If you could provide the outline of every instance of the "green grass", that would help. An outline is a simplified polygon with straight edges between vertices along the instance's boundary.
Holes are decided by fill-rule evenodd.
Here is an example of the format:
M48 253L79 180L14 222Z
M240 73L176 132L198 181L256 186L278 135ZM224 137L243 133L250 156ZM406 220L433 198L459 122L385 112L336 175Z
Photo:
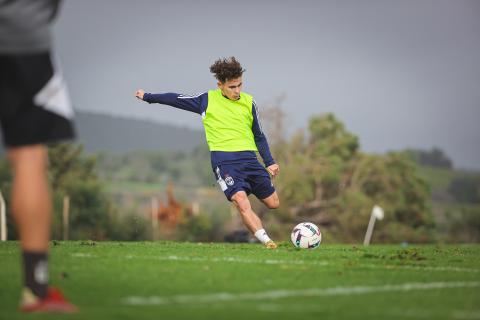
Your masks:
M163 242L158 243L82 242L56 242L51 251L51 281L62 288L68 297L80 307L80 313L73 315L23 315L16 312L21 280L18 242L0 243L0 319L266 319L480 319L480 246L381 246L323 245L314 250L296 250L289 244L283 242L277 251L269 251L257 244L214 244ZM145 304L134 306L132 297Z

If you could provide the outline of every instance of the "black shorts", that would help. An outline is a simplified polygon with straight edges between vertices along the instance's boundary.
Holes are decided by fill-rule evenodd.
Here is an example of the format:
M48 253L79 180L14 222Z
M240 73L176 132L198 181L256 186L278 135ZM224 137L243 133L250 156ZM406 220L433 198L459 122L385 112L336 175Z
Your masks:
M43 144L73 138L74 132L72 123L73 117L73 111L65 84L59 73L55 71L49 51L44 53L11 55L0 54L0 121L4 142L7 147L16 147L35 144Z

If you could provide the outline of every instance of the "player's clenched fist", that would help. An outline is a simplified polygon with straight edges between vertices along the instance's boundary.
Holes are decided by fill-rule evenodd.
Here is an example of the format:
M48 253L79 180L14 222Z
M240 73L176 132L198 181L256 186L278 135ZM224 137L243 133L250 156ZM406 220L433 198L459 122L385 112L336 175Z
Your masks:
M278 175L279 171L279 167L278 164L274 164L267 167L267 171L274 177Z
M143 99L145 92L143 89L138 89L135 93L135 97L141 100L143 100Z

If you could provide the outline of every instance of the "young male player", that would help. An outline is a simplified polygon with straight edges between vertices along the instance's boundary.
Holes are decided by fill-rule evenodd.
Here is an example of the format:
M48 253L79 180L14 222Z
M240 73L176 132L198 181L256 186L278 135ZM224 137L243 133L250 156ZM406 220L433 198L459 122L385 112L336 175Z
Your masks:
M207 143L211 152L211 164L218 183L228 200L233 202L237 208L244 223L253 235L269 249L276 249L277 245L270 239L257 215L252 209L248 196L251 192L269 208L274 209L279 207L279 199L270 178L269 174L275 177L279 172L279 166L275 162L271 155L266 137L259 122L257 107L252 96L242 92L243 81L242 76L245 71L234 57L218 60L209 68L218 81L218 89L209 91L198 95L191 96L174 93L155 94L147 93L142 89L136 91L135 96L140 99L149 103L160 103L201 115L205 130ZM267 169L259 163L256 156L257 150L260 154Z
M50 25L57 12L59 1L51 0L24 0L8 1L0 0L0 122L7 153L14 175L12 190L11 206L19 234L23 261L23 274L24 286L20 303L20 310L26 312L74 312L78 309L67 301L58 289L48 286L48 252L50 233L52 203L47 177L47 168L48 164L46 143L73 137L72 119L73 113L62 78L53 66L50 51L51 44Z

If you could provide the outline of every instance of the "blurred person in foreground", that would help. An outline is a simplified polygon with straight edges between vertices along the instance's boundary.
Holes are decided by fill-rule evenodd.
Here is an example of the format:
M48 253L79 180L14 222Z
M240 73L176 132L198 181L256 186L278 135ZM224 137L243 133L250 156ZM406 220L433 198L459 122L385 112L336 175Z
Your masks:
M59 8L59 1L43 0L0 0L0 122L8 157L14 175L12 188L11 207L19 234L23 263L23 276L24 286L21 296L19 309L24 312L74 312L78 309L66 300L59 289L49 286L48 257L52 208L52 200L47 177L48 157L46 143L73 138L74 134L72 125L73 113L65 83L52 61L51 42L51 25Z
M265 230L259 217L252 209L248 196L251 192L270 209L279 208L279 199L272 182L270 176L275 177L279 172L279 166L275 162L271 154L267 140L260 123L257 106L251 95L242 92L243 80L242 76L245 71L235 57L230 58L218 60L209 68L217 80L218 89L192 96L173 93L154 94L146 93L142 88L136 91L135 96L143 101L168 105L201 115L206 134L206 138L211 154L211 165L217 181L226 198L234 203L245 225L253 235L269 249L276 249L277 245L270 238ZM257 150L263 159L265 167L260 164L255 155Z

